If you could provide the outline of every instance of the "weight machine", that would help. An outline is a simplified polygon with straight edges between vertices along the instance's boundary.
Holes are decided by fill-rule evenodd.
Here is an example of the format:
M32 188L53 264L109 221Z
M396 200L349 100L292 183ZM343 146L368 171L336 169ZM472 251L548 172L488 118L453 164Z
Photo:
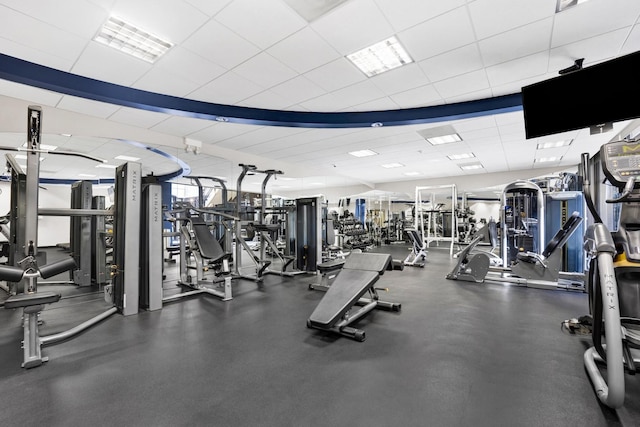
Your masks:
M70 210L54 210L38 209L39 173L40 153L49 151L40 150L42 110L39 106L29 106L27 114L27 174L21 171L12 155L7 154L7 165L14 170L11 176L17 176L16 192L12 191L12 203L17 202L16 215L12 225L13 263L0 267L0 279L19 284L3 304L5 309L22 308L24 314L22 322L24 358L22 366L28 368L39 366L48 360L41 354L41 346L60 342L70 338L118 312L124 315L136 314L140 305L149 309L157 309L162 289L162 280L156 277L161 270L161 235L160 194L158 185L149 185L145 191L141 191L141 164L129 162L116 168L116 220L114 224L114 261L112 268L113 284L105 287L105 297L111 298L114 305L104 312L66 331L46 336L39 336L39 316L45 305L55 303L61 299L61 293L38 290L38 278L47 279L76 267L76 262L72 256L46 265L40 261L37 242L38 215L64 214L93 215L83 209ZM141 201L148 196L150 201L147 213L148 228L141 227ZM50 154L84 157L93 160L100 160L84 154L65 151L50 152ZM140 251L140 241L149 242L148 251ZM0 147L1 150L16 151L14 147ZM146 271L146 276L140 279L140 270ZM150 192L148 188L157 188L157 193ZM144 252L145 262L139 260Z

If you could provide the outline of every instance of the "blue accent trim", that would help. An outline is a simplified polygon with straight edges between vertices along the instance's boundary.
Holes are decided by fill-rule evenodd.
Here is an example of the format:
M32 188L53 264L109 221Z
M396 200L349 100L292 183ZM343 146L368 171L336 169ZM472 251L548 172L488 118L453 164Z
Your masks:
M83 98L129 107L187 117L246 124L314 128L346 128L407 125L469 118L522 110L522 97L519 93L478 100L436 106L382 111L350 112L308 112L264 109L209 103L150 92L96 80L47 67L6 55L0 53L0 78L6 80Z

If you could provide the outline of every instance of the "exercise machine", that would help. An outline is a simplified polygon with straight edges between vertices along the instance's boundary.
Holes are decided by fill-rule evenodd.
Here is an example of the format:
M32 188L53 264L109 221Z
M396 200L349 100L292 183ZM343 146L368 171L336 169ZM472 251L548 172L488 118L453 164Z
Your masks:
M163 303L199 293L207 293L225 301L232 300L231 270L230 266L231 252L226 252L218 240L212 233L210 225L206 223L202 217L204 214L227 215L223 213L205 209L183 208L177 215L176 220L179 224L180 234L180 243L179 247L180 259L180 279L179 284L191 288L191 291L176 294L163 298ZM210 270L214 272L214 278L208 283L204 277L204 272ZM222 290L208 287L209 283L222 288ZM195 270L195 277L189 274L189 270ZM228 219L236 219L229 216ZM188 262L193 259L193 263Z
M445 277L450 280L458 280L482 283L487 275L491 264L491 255L495 255L489 252L482 251L472 252L480 242L491 242L497 240L497 228L495 222L492 219L489 223L481 228L476 232L474 237L464 250L457 254L457 264L449 274Z
M583 189L588 207L595 222L588 228L585 237L585 247L588 251L589 269L587 289L589 294L589 306L592 317L592 336L593 346L586 350L583 357L586 370L599 400L606 406L616 409L624 406L625 394L625 372L633 376L640 366L640 252L640 182L636 181L640 174L640 140L611 142L602 146L599 153L599 162L608 182L619 190L619 196L605 201L620 207L617 231L612 233L603 222L593 200L588 152L582 155L581 169L584 175ZM606 375L601 371L599 365L606 365Z
M408 228L404 229L412 244L411 251L409 255L408 254L403 263L408 266L420 267L424 267L427 254L427 244L423 241L418 229Z
M501 248L502 263L504 267L509 267L516 259L520 252L530 252L541 253L545 238L545 202L543 190L536 184L530 181L518 180L505 186L502 195Z
M479 234L465 250L459 254L458 262L454 268L445 278L452 280L460 280L481 283L485 281L498 282L503 282L535 288L548 289L583 290L584 286L583 276L561 271L562 261L560 250L582 222L582 218L575 211L555 235L540 254L531 251L518 253L515 260L510 267L491 267L489 254L480 252L470 255L472 249L480 242L491 239L490 228L486 228L488 233Z
M385 309L393 311L400 311L402 304L381 301L374 286L384 272L396 268L401 269L403 264L393 262L391 255L375 253L351 253L346 259L339 273L320 301L307 321L307 327L339 334L363 342L366 337L364 330L349 326L374 309Z

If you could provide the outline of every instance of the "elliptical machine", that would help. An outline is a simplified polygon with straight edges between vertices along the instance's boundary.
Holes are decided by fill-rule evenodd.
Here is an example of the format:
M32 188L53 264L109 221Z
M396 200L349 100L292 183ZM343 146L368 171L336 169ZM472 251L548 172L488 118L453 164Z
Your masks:
M582 167L584 174L583 190L588 207L594 219L594 224L588 228L585 237L585 248L590 259L587 287L593 326L592 333L593 346L584 352L584 365L598 397L603 404L614 409L619 408L624 404L625 392L625 372L634 375L640 365L640 183L635 181L640 175L640 140L611 142L602 146L600 152L600 162L607 180L621 192L619 196L605 202L621 204L618 231L611 233L603 222L595 207L589 178L588 152L582 155ZM606 380L597 365L606 363Z

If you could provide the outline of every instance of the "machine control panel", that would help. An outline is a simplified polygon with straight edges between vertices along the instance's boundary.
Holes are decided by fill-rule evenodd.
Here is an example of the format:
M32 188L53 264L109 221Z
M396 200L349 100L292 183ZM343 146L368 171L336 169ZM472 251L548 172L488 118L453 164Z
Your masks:
M619 187L624 186L631 176L638 178L640 175L640 141L635 141L631 142L625 141L617 141L602 145L600 152L604 173L612 184ZM636 184L636 189L640 184L640 182Z

